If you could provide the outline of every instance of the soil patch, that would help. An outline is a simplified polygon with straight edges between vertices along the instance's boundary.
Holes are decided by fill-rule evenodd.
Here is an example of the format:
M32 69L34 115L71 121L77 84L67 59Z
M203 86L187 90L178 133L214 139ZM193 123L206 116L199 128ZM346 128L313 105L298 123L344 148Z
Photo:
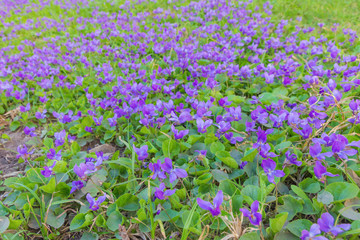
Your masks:
M12 177L10 176L15 176L20 172L24 170L26 165L25 163L18 163L18 159L16 158L17 152L17 147L24 144L32 139L31 137L27 136L20 131L14 132L9 131L11 130L1 130L0 135L4 134L8 135L10 139L0 139L0 171L2 171L1 178Z

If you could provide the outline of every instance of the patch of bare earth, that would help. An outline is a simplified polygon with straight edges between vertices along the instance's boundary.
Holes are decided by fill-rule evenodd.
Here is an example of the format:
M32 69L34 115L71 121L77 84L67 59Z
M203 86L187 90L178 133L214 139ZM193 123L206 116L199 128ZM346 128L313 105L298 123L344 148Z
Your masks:
M19 145L23 145L32 139L31 137L27 136L20 131L14 132L7 130L0 131L0 135L4 134L8 135L10 139L0 139L0 171L2 173L0 178L5 178L15 176L20 173L25 169L25 163L18 163L18 159L16 158L17 154L17 149Z

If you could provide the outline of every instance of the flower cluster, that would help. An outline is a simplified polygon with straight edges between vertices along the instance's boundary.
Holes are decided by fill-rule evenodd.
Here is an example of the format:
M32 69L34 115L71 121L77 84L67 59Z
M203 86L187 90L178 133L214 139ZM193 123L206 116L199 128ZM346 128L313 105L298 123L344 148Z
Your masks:
M312 239L323 240L328 240L328 238L319 234L323 233L328 234L332 236L333 237L329 239L332 239L338 235L344 232L349 230L351 226L351 224L341 224L335 225L334 219L332 215L328 213L323 213L319 219L318 218L317 224L313 224L308 232L308 230L303 230L301 236L301 240L308 240Z
M148 167L152 174L151 178L154 179L158 179L162 181L168 178L170 183L172 183L181 178L186 178L188 175L186 171L186 170L178 168L173 168L172 160L169 158L165 158L163 163L159 160L155 163L149 163ZM167 190L165 187L165 183L161 182L159 187L155 189L155 197L162 200L163 199L167 196L174 194L176 190Z
M106 214L100 215L91 227L96 230L109 227L114 219L127 226L136 223L143 230L149 230L155 239L155 226L162 226L161 235L183 226L183 222L172 217L163 227L163 215L156 225L146 210L153 209L153 201L166 200L166 209L177 209L170 214L186 215L188 202L196 202L200 208L211 213L191 229L192 234L201 233L201 223L211 226L212 217L221 215L225 192L230 198L251 203L250 209L240 208L241 213L255 226L270 226L269 230L259 232L269 239L284 232L271 226L272 217L291 208L284 226L304 217L315 216L327 210L310 229L302 232L301 239L320 239L333 238L350 229L350 224L336 224L331 214L339 214L350 221L341 209L347 205L342 202L356 200L359 190L356 184L359 168L357 156L360 140L358 132L360 120L359 79L360 67L355 47L358 37L355 31L347 28L341 30L339 25L305 25L300 16L296 20L278 19L272 15L272 7L269 2L255 7L252 1L211 0L201 1L106 1L102 4L86 0L56 1L0 1L1 32L2 46L0 50L0 78L1 112L8 110L11 117L10 131L14 131L19 128L25 139L34 138L17 148L17 158L29 164L22 180L6 181L6 187L16 189L6 203L23 202L20 186L8 183L26 184L36 192L41 191L45 199L63 199L69 197L86 199L91 210L97 211L108 197L109 203ZM105 168L104 163L109 157L100 152L88 154L83 150L93 141L117 146L121 148ZM85 192L96 173L107 179L93 191ZM230 214L223 214L216 233L223 233ZM32 177L34 172L50 184L45 188L33 186L39 184L38 176ZM60 204L56 209L49 208L49 214L55 215L65 206ZM217 193L212 202L203 200L212 192ZM19 215L11 213L11 228ZM90 214L85 216L83 227L89 223ZM144 194L146 190L154 195L152 199ZM353 189L348 193L337 193L344 189ZM329 195L329 199L322 199L320 193ZM124 207L123 199L133 202ZM142 185L149 180L148 190ZM276 197L276 207L270 206ZM129 209L135 213L122 214ZM96 198L94 191L103 194ZM131 188L134 182L140 186ZM308 199L317 196L317 201Z

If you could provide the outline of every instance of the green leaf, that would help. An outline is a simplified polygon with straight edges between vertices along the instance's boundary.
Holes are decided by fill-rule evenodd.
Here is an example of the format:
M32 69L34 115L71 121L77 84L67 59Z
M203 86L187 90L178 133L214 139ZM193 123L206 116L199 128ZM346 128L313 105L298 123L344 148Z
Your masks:
M4 216L0 216L0 233L2 233L9 227L10 223L9 218Z
M275 216L275 218L271 219L270 220L270 227L274 234L280 231L283 227L287 219L288 215L288 214L286 211Z
M232 208L233 212L238 214L240 212L239 209L243 207L243 203L244 199L242 195L234 195L232 198Z
M103 215L98 215L97 219L96 217L96 222L95 222L98 227L105 227L106 229L106 221Z
M344 201L345 200L353 198L357 196L359 192L359 188L354 184L343 182L336 182L328 185L325 189L327 191L331 193L334 197L334 202Z
M51 138L46 137L43 142L44 145L49 149L54 147L53 139Z
M261 201L261 191L259 187L258 186L250 185L246 185L241 191L241 193L244 197L246 201L246 197L250 197L251 200L254 201L256 200ZM247 200L249 204L251 203Z
M132 160L129 158L128 158L121 157L116 160L112 160L104 162L104 163L109 164L118 164L124 167L131 169L132 165Z
M208 173L205 173L203 174L197 178L195 180L196 184L199 185L207 183L212 179L212 174Z
M326 205L327 205L333 202L334 200L334 196L329 192L324 190L320 192L317 197L318 202L320 202Z
M225 180L227 181L222 181L219 186L219 190L221 190L225 193L230 196L234 195L234 193L235 193L237 189L234 185L230 180Z
M171 209L165 209L161 211L160 214L159 214L155 216L154 221L160 220L164 222L167 221L174 221L179 217L179 212L176 211Z
M247 233L241 236L239 240L260 240L260 237L257 232L250 232L248 233Z
M20 123L19 121L14 121L12 122L11 122L10 126L10 130L13 131L14 131L18 128L19 128L21 124Z
M138 197L129 193L127 193L120 196L116 202L117 207L120 209L128 211L135 211L139 209L140 207L139 201Z
M203 166L195 165L195 166L190 168L188 171L188 172L190 175L194 175L198 176L206 172L209 172L209 169L207 167Z
M111 231L115 231L119 229L119 225L121 225L122 224L123 218L119 211L116 211L112 212L106 222L106 224Z
M71 189L71 187L66 184L67 183L61 182L57 184L56 187L57 196L62 196L60 197L67 198L69 196Z
M223 163L232 168L237 168L239 167L235 159L231 157L230 153L226 151L219 151L216 153L216 157L220 159Z
M106 177L106 176L100 174L100 171L99 171L94 175L92 176L90 181L87 181L86 185L79 191L81 191L85 194L89 193L92 195L96 195L99 191L99 186L101 186L104 181L105 183Z
M17 219L19 220L11 219L10 220L10 226L9 224L8 229L19 229L19 228L23 222L25 220Z
M74 142L72 142L71 146L71 150L73 154L74 154L78 153L81 149L79 145L75 140Z
M302 230L309 230L312 224L312 222L308 220L304 219L299 219L291 222L287 225L287 229L292 233L298 237L301 237L301 234Z
M93 218L92 214L78 213L73 219L70 224L70 231L76 230L77 229L82 228L91 224L92 216Z
M104 139L105 141L110 139L114 136L116 132L111 130L107 130L104 135Z
M145 126L144 126L140 129L140 133L146 134L150 135L148 134L151 134L150 130Z
M262 103L266 105L271 105L273 103L279 102L277 101L279 100L274 94L267 92L260 94L259 98Z
M253 162L253 161L256 156L258 152L257 149L253 148L250 149L246 151L245 152L244 156L242 160L243 162L245 161L249 162Z
M224 151L225 150L225 146L222 143L218 142L213 142L210 147L211 152L214 154L215 154L220 151Z
M311 201L307 195L298 187L294 185L292 185L291 188L300 198L304 200L304 204L303 209L301 212L301 213L308 214L312 214L317 213L317 212L313 206L312 202Z
M47 185L39 187L41 188L39 189L41 189L45 192L48 193L52 193L54 192L56 188L56 184L55 177L52 177Z
M220 170L216 169L214 170L211 171L211 172L215 180L219 182L229 179L229 175L226 173Z
M5 139L10 140L11 139L7 134L3 133L1 136L2 139Z
M46 223L53 227L57 229L61 227L64 224L65 220L67 214L63 214L64 212L64 210L60 208L58 208L54 210L56 211L49 210L49 212L47 216Z
M26 174L30 182L35 183L45 183L47 181L45 177L41 174L41 170L37 168L35 169L36 168L33 168L29 169L26 173Z
M291 146L292 142L288 141L284 142L283 142L275 146L274 148L277 152L281 152L281 150L287 148Z
M187 141L187 143L191 144L192 145L199 141L202 137L203 139L203 136L201 135L190 135Z
M278 212L288 212L288 220L291 220L296 214L297 213L302 211L303 210L303 206L302 202L296 199L290 195L286 195L280 198L284 203L283 205L278 206Z
M176 156L180 153L180 146L175 140L171 139L166 139L162 144L162 150L165 157L173 158L171 157Z
M274 240L285 240L283 239L290 240L296 240L300 239L293 234L287 230L281 230L281 231L277 233L274 237Z
M98 240L99 238L98 234L94 232L84 232L80 240Z
M0 202L0 216L6 216L9 212L5 206Z
M279 86L281 87L278 87L273 90L273 94L278 97L280 98L284 97L288 95L288 90L283 86Z
M56 173L66 173L67 171L67 162L65 161L57 161L55 167L54 165L53 171Z
M319 192L321 188L319 182L311 178L306 178L306 179L299 183L299 187L305 192L310 193L315 193Z

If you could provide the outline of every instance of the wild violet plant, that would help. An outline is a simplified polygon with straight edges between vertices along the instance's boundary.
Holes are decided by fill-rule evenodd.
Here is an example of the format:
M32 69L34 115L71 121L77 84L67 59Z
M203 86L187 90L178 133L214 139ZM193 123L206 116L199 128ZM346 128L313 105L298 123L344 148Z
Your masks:
M228 239L230 235L252 239L355 239L360 234L359 203L359 125L360 121L359 78L360 67L357 57L358 34L351 29L321 24L308 26L299 18L278 20L273 16L270 2L258 7L250 1L173 1L161 2L142 0L121 2L75 0L30 2L24 1L0 2L2 23L0 55L0 114L10 116L6 130L20 132L33 140L19 144L15 158L27 165L23 173L6 178L3 183L0 206L1 239L22 239L29 236L47 239L58 239L65 231L71 234L82 234L83 238L130 239L141 234L149 239L205 239ZM95 150L94 145L115 147L115 151Z

